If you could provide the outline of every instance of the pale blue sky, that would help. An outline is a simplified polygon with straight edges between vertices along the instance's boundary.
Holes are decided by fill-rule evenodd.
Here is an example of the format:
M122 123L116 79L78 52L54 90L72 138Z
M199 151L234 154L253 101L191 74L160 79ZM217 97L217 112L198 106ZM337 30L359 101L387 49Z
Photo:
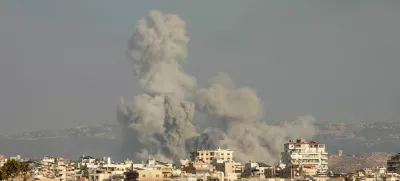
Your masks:
M327 1L315 0L270 1L262 0L241 1L237 0L176 1L88 0L1 0L0 8L0 132L17 132L45 128L65 128L80 124L116 124L115 110L120 96L130 98L139 92L138 85L124 54L128 40L133 32L136 21L151 9L177 14L187 22L190 37L189 56L185 68L189 73L197 77L200 84L220 71L229 73L239 85L247 85L256 89L266 107L265 120L290 120L304 114L311 114L320 120L347 121L388 121L399 120L400 114L400 38L400 1L350 0Z

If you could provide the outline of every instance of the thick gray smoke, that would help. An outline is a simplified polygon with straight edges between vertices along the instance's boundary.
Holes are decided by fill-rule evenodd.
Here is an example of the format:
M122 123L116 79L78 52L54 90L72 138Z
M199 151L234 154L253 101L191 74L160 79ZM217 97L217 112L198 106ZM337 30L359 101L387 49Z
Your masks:
M221 73L211 80L211 84L208 88L200 89L197 93L197 106L199 111L207 114L211 117L215 118L219 124L213 124L219 126L220 131L224 133L224 137L220 142L220 144L235 150L235 158L241 161L256 160L268 163L272 163L279 159L279 155L285 141L289 138L311 138L314 132L314 127L308 123L314 121L314 117L301 117L301 119L290 124L284 124L284 126L272 126L268 125L264 122L260 122L263 108L260 100L253 89L246 87L236 88L232 80L225 73Z
M314 127L309 123L315 119L311 117L304 117L297 121L279 126L270 126L260 121L263 115L263 105L253 89L246 87L237 88L227 74L220 73L217 77L212 79L208 87L196 90L196 79L183 71L182 64L187 56L187 46L189 39L186 35L186 24L178 16L157 11L150 11L148 15L138 21L135 33L130 41L127 54L133 65L133 69L139 80L143 93L135 96L132 102L126 104L122 98L117 110L119 123L124 127L125 149L135 155L137 160L144 159L149 156L166 161L177 161L188 156L188 151L199 149L207 149L219 147L227 147L235 150L235 158L239 161L257 160L269 163L277 162L284 143L288 138L311 138L314 132ZM198 134L193 122L194 115L196 110L200 113L207 115L208 120L199 124L212 126L204 130L199 130L202 134ZM194 98L195 103L187 101Z
M185 59L187 55L187 46L189 39L186 35L186 24L178 16L169 14L164 14L158 11L150 11L148 15L138 21L136 30L130 42L127 54L133 64L133 69L139 80L144 93L136 96L131 104L125 104L123 98L118 108L118 118L120 123L124 126L126 135L131 137L126 137L127 144L136 144L135 146L142 149L137 155L138 159L152 155L164 160L168 159L175 160L186 156L186 148L185 143L187 139L196 135L195 127L191 123L193 119L195 110L194 103L188 102L183 99L196 88L196 81L194 77L190 76L183 71L181 64Z

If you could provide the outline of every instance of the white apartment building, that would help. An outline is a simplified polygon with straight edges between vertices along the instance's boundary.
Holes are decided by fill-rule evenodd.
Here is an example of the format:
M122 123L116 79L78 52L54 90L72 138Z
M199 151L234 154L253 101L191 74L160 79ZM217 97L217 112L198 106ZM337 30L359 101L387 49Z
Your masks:
M194 151L190 153L190 157L191 161L193 161L200 160L205 162L206 163L210 163L217 162L222 163L220 162L232 161L233 159L233 152L235 151L228 149L223 149L219 148L215 150L200 150Z
M328 170L328 154L325 149L325 144L321 142L316 142L312 141L308 142L301 139L295 141L291 140L287 143L284 144L284 152L281 153L281 162L287 166L295 165L311 167L317 169L317 173L320 175L326 175Z

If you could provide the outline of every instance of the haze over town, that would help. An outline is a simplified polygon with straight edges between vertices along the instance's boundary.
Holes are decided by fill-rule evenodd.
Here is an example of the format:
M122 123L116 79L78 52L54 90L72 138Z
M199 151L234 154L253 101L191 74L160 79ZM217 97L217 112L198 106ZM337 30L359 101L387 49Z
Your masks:
M86 181L161 180L233 181L238 179L341 181L353 179L392 181L400 179L400 153L396 154L400 141L399 98L398 69L400 64L398 60L399 36L394 36L399 24L399 3L370 1L291 1L245 2L241 1L226 3L208 1L196 2L144 2L74 1L1 1L0 6L0 24L5 27L0 32L0 84L2 88L0 95L0 180Z

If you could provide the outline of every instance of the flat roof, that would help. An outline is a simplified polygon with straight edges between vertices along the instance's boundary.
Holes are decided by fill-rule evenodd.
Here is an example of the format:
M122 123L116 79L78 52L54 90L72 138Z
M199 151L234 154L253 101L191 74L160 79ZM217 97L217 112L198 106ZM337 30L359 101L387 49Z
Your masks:
M306 142L298 142L292 141L294 142L288 142L284 144L325 144L322 142L316 142L312 141Z

